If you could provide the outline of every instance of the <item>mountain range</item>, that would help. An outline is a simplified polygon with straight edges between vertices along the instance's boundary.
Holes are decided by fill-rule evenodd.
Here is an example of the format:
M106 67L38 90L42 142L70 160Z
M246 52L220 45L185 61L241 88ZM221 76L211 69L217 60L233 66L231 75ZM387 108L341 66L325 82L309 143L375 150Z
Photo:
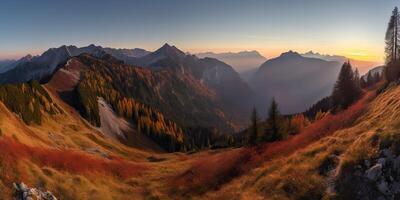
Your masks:
M121 62L135 69L139 66L148 71L141 76L148 78L140 84L146 83L144 87L154 95L147 99L141 99L148 105L158 107L172 119L186 126L200 125L206 127L216 127L229 132L244 126L244 118L254 103L254 94L248 85L242 80L237 72L230 66L220 61L210 58L200 59L193 55L187 54L175 47L166 44L152 53L141 49L132 49L134 50L105 48L93 45L79 48L75 46L62 46L58 48L51 48L38 57L27 56L13 63L13 67L0 75L0 83L21 83L33 80L45 83L51 80L58 71L65 71L64 66L68 64L72 58L85 54L90 55L94 60L103 58L108 55L112 56L107 60L100 61L109 64ZM178 115L170 110L163 110L162 108L171 109L170 105L181 105L174 107L183 115ZM135 82L136 78L130 81ZM125 90L129 88L121 88Z
M232 66L241 76L245 81L247 81L251 78L253 74L261 64L267 60L267 59L258 52L256 51L242 51L236 53L232 52L222 53L215 53L211 52L199 53L195 54L200 58L204 58L208 57L217 59L222 61Z
M349 60L353 67L359 68L358 69L361 75L368 72L368 70L374 67L381 65L382 63L370 61L365 61L354 59L348 58L344 56L337 55L333 55L321 54L317 52L310 51L300 55L310 58L317 58L322 59L328 61L334 61L342 63L343 63Z
M58 48L51 48L39 56L28 55L16 61L4 61L1 68L0 83L20 83L35 80L45 83L49 81L54 73L70 59L86 52L98 59L107 54L124 63L133 66L139 66L156 71L167 69L177 76L189 76L199 85L204 85L196 88L206 88L208 93L214 93L220 107L228 113L226 117L235 121L240 121L248 114L251 107L255 104L264 114L269 103L273 97L280 103L282 112L289 114L303 111L320 99L330 94L342 62L348 59L342 56L322 55L311 51L303 54L290 51L282 54L279 57L267 60L256 51L247 51L235 53L202 53L194 55L182 51L173 45L165 44L154 52L150 52L143 49L122 49L106 48L94 45L79 48L75 46L62 46ZM246 80L242 75L252 70L253 75L247 74ZM260 62L264 62L258 68L254 66Z

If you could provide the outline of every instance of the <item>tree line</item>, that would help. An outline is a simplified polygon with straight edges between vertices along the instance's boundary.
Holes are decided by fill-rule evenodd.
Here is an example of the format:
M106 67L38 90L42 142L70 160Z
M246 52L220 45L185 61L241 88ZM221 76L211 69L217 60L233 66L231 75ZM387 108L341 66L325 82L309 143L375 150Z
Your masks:
M298 133L305 128L311 123L307 117L303 114L299 114L291 116L285 116L280 113L278 104L274 98L273 98L268 111L268 115L265 120L261 120L257 111L255 107L253 109L251 114L250 123L251 123L247 131L247 138L243 138L244 140L244 144L250 145L250 146L265 142L272 142L281 140L287 137Z
M8 84L0 85L0 99L5 105L9 109L13 112L17 114L26 124L41 124L43 111L49 114L56 114L61 112L61 109L54 103L49 95L46 91L37 81L31 81L27 83L17 84Z

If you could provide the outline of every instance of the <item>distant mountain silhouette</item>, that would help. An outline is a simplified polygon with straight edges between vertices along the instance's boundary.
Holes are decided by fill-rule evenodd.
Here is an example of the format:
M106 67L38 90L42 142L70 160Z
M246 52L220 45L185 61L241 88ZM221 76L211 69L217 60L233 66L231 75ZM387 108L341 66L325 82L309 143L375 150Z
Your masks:
M272 98L275 97L280 106L281 111L286 114L302 112L314 103L324 97L329 95L332 91L333 86L337 78L341 63L333 61L326 61L321 59L304 57L296 52L290 51L280 55L279 57L269 60L262 64L252 78L250 84L258 96L259 108L260 106L262 113L266 111Z
M380 73L378 74L382 75L384 71L384 66L379 66L375 67L371 69L360 77L363 78L366 82L367 78L368 73L371 73L373 75L377 73Z
M18 61L9 69L3 73L0 74L0 83L17 83L26 82L30 80L38 80L42 81L49 77L57 68L61 64L67 61L71 57L79 55L83 53L89 53L94 55L99 54L104 54L104 52L99 48L93 45L85 47L79 48L75 46L66 46L64 45L58 48L52 48L44 52L42 55L33 57L29 55L23 58Z
M372 68L381 64L382 63L370 61L365 61L348 58L344 56L337 55L333 55L321 54L317 52L310 51L300 55L311 58L317 58L322 59L328 61L334 61L343 63L347 61L350 61L353 67L357 67L361 74L363 74L367 72Z
M200 58L207 58L205 57L215 58L224 62L230 65L240 74L243 79L247 81L262 63L266 61L267 59L258 52L256 51L242 51L235 53L231 52L223 53L215 53L211 52L201 53L195 54Z
M79 48L72 45L68 46L64 45L60 47L56 48L51 48L39 56L34 56L28 55L15 62L14 62L9 65L0 68L0 83L14 83L25 82L31 80L44 80L52 74L57 68L61 64L62 64L72 57L77 56L83 53L87 53L95 56L100 57L105 54L109 54L120 60L127 62L131 59L147 55L149 52L145 50L136 48L137 49L121 49L105 48L91 44L91 45L84 47Z

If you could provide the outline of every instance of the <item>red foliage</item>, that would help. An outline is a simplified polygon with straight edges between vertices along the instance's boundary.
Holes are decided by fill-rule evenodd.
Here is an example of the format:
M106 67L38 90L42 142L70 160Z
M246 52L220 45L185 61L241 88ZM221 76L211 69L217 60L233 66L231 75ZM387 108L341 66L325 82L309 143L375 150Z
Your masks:
M202 192L200 188L218 188L220 184L229 181L233 177L239 175L242 171L242 166L249 161L250 157L250 153L249 149L237 149L218 154L208 155L198 159L193 163L191 168L182 174L172 180L173 189L183 190L196 188L197 190L193 192Z
M6 137L0 140L0 167L11 170L15 170L15 166L18 160L23 159L28 159L42 167L47 166L59 170L79 174L85 174L92 173L116 176L124 179L138 175L147 168L142 165L133 163L117 158L111 158L110 160L97 157L89 154L74 150L65 149L61 150L46 148L33 147L23 144L12 139ZM7 174L2 174L5 178L7 179ZM8 177L9 181L13 177Z
M374 95L373 90L365 94L360 100L345 110L333 115L330 114L310 125L298 134L287 139L286 140L263 144L256 147L238 149L200 158L192 164L191 168L184 173L174 178L171 182L172 188L179 188L183 193L192 192L202 193L204 189L216 189L222 184L241 174L254 168L274 158L282 156L287 156L306 146L311 143L340 129L348 127L353 124L356 119L364 113L368 103ZM199 189L203 186L203 190Z

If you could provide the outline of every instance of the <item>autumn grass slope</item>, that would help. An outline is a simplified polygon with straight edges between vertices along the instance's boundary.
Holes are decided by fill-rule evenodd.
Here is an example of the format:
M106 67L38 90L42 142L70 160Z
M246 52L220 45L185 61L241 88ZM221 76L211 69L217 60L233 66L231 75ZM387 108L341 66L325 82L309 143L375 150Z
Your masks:
M13 195L12 183L22 181L31 186L50 190L61 199L310 199L335 198L340 196L336 180L349 166L353 166L364 159L374 155L382 142L399 141L400 87L394 85L377 95L375 88L366 91L361 99L347 109L334 114L329 114L314 122L299 133L285 140L263 144L253 147L246 147L231 149L208 150L192 153L155 153L132 148L104 135L96 128L85 120L75 111L52 93L48 93L53 105L59 111L54 113L46 112L46 106L40 107L41 119L40 124L36 123L27 124L23 119L4 104L0 103L0 181L1 199L8 199Z

